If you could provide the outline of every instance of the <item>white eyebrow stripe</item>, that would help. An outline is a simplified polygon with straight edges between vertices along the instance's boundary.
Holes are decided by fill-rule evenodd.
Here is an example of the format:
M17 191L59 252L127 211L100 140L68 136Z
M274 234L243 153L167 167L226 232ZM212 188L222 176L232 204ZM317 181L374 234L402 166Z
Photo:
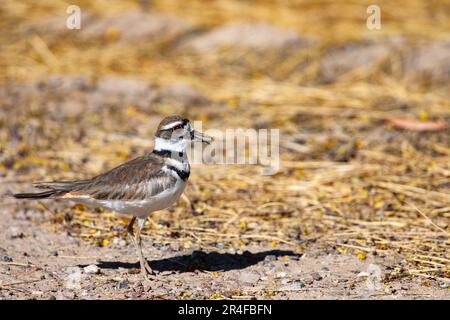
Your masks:
M170 129L178 125L183 124L183 122L181 121L177 121L172 123L171 123L160 128L162 129L159 130L165 130Z

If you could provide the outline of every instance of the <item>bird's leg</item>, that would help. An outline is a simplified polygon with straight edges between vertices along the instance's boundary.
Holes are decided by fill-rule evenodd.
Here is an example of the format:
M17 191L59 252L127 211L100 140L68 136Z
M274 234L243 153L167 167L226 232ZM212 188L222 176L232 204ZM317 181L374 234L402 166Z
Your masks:
M134 233L133 226L136 220L136 217L133 217L130 222L127 228L127 231L134 246L138 254L140 262L141 272L146 280L151 281L148 277L148 273L151 274L152 272L147 262L144 258L142 251L141 241L140 236L140 232L142 228L145 223L145 218L139 218L138 226L136 236Z
M181 198L192 211L194 214L196 210L193 203L190 200L185 193L182 193Z
M181 195L181 199L190 207L192 208L192 204L188 197L187 197L185 193L182 193Z
M143 273L147 273L151 275L155 273L153 271L151 268L148 263L148 262L144 257L142 251L141 231L144 226L147 219L147 217L141 217L143 218L138 218L138 226L136 234L136 241L138 245L139 250L138 248L140 258L141 266L141 270Z

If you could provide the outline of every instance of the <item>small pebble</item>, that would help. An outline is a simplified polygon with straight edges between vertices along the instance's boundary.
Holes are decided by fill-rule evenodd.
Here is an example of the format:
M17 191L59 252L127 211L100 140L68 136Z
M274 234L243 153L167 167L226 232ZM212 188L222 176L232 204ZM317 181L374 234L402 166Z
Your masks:
M265 262L270 262L278 260L276 259L278 258L274 255L267 255L264 259Z
M23 238L24 236L23 232L20 229L16 227L11 227L10 230L10 235L11 239Z
M322 276L317 272L313 272L315 273L311 273L313 274L311 275L314 281L318 281L322 280Z
M162 287L159 287L155 289L152 291L152 295L153 294L157 296L163 296L168 294L168 290Z
M126 279L119 281L116 286L117 289L125 289L129 288L129 283L127 279Z
M301 289L305 287L305 284L301 281L298 280L294 282L288 287L293 290L297 290Z
M100 268L96 265L93 264L88 266L83 269L84 271L84 273L89 274L96 274L100 273Z
M277 272L276 278L282 278L286 277L287 273L286 275L286 272L279 272L278 274Z
M96 285L94 284L90 284L88 285L83 288L86 292L86 295L88 291L91 291L96 289Z
M268 262L264 263L264 267L266 267L268 269L274 269L276 268L275 264L271 263L266 263Z
M0 261L5 262L13 262L13 259L11 257L7 256L4 256L0 258Z
M260 275L258 273L249 271L245 271L247 272L242 272L239 276L238 280L241 282L251 284L255 283L260 279Z
M115 245L120 246L118 247L123 247L127 245L127 243L124 239L116 237L116 238L113 239L112 244Z

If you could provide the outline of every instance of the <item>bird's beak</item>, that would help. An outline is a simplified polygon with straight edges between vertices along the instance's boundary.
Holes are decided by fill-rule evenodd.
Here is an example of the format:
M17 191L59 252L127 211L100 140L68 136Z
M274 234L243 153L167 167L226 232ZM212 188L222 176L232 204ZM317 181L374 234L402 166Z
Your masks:
M191 137L193 140L200 141L203 143L210 144L213 140L214 139L210 136L203 134L203 133L196 130L192 130L194 131L191 131Z

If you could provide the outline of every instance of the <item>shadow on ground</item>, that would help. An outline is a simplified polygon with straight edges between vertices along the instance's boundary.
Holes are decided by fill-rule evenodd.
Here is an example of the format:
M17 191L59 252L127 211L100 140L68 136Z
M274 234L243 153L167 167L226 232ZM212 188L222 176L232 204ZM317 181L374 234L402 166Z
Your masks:
M246 251L242 254L234 254L213 252L207 253L200 251L194 251L190 254L177 256L159 260L149 261L151 268L155 271L161 272L165 271L190 272L197 270L210 271L226 271L243 269L256 264L262 261L269 256L277 257L282 256L289 256L298 257L300 256L292 251L284 250L272 250L268 251L253 253ZM130 269L139 268L139 263L112 262L110 261L99 261L96 266L105 269L112 269L125 268Z

